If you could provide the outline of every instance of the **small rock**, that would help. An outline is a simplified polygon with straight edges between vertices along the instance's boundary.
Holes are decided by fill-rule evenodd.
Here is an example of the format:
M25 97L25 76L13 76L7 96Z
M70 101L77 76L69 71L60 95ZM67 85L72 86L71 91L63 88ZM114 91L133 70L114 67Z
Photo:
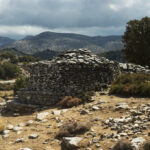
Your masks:
M53 109L52 114L57 115L57 116L61 114L61 110L54 110Z
M17 143L24 142L24 138L20 138L15 141Z
M3 137L4 139L10 136L8 135L10 134L6 134L2 135L2 139Z
M83 110L85 109L81 110L80 114L85 115L85 114L89 114L89 111L87 110Z
M96 144L96 148L98 148L102 146L100 144Z
M30 139L34 139L38 138L39 135L37 134L31 134L31 136L30 134L28 138Z
M8 130L13 130L14 126L12 124L8 124L7 127Z
M99 107L95 106L94 106L91 108L95 111L101 109Z
M116 104L116 106L115 110L128 109L129 107L127 103L123 102L121 103Z
M46 117L50 114L47 112L41 112L43 113L38 113L36 117L37 122L38 121L42 121L42 120L46 119Z
M65 113L69 110L67 109L62 109L62 112Z
M33 120L29 120L26 124L26 126L28 126L32 124L33 124L34 121Z
M138 137L133 139L131 140L133 141L131 141L134 147L136 148L140 147L138 146L145 142L145 139L142 137Z
M82 140L82 138L80 137L64 137L62 143L62 145L66 148L70 149L75 148L79 148L79 144Z
M20 127L24 127L24 123L19 123L18 126Z
M9 130L4 130L3 133L3 135L5 135L9 133L11 131Z
M17 126L13 128L13 131L16 132L22 130L22 127L19 127Z

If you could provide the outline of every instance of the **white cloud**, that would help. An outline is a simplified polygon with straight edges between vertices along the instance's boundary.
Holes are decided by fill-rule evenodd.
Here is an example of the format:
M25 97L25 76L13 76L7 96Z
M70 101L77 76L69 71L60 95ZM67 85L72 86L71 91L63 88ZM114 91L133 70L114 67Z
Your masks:
M19 35L24 35L22 36L27 35L34 35L45 31L49 29L41 27L35 26L26 25L20 26L11 26L5 25L7 26L1 25L0 28L0 34L3 35L10 35L14 34Z
M113 10L114 11L119 11L119 7L117 5L113 4L109 4L109 8Z
M51 32L66 33L75 33L80 34L93 36L104 35L110 35L110 31L111 32L113 36L113 34L118 34L119 36L121 32L122 33L124 29L124 26L116 27L110 26L112 27L94 27L78 28L57 28L53 29L51 28L47 28L36 26L25 25L21 26L0 26L0 35L14 37L11 35L15 35L17 37L23 37L27 35L36 35L42 32L51 31Z

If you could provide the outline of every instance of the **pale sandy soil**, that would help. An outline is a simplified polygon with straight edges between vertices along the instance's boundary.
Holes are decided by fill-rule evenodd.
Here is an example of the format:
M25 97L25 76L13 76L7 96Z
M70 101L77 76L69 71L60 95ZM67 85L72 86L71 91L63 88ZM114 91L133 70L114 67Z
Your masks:
M33 120L34 122L32 125L23 127L22 133L20 134L15 134L17 133L11 131L8 138L4 139L0 136L0 150L20 150L18 149L28 147L33 149L31 150L59 150L61 149L59 140L55 139L55 137L59 129L57 125L59 124L56 121L56 116L51 113L52 108L44 111L50 112L50 115L46 118L48 118L48 122L39 122L35 121L36 115L39 112L36 112L32 114L15 117L11 116L5 116L1 117L1 118L6 125L10 123L11 124L15 126L22 122L25 123L29 120ZM115 132L108 129L103 129L101 121L102 120L105 120L111 117L112 118L117 118L125 115L126 111L125 110L119 111L115 111L114 109L116 104L120 102L125 102L131 107L136 106L140 106L141 104L145 104L150 103L150 98L144 99L146 98L140 99L142 98L122 98L114 96L103 95L103 96L97 93L95 97L94 96L95 101L91 103L86 104L84 107L88 107L93 104L100 100L105 102L106 103L100 105L104 108L101 110L93 111L93 113L89 115L81 115L79 110L83 109L83 105L81 105L75 108L71 108L66 112L59 116L58 116L60 120L69 121L67 120L87 121L85 122L89 121L91 122L94 118L98 118L101 120L100 121L94 122L93 123L92 129L94 129L97 134L97 139L99 134L104 133L110 133ZM108 150L115 142L112 141L108 139L104 139L106 140L100 142L101 147L104 150ZM28 139L28 135L32 134L36 133L40 136L36 139ZM22 143L15 143L15 140L23 137L26 141ZM93 150L99 150L100 148L96 148L94 143L89 147ZM150 132L150 125L148 129L149 130L144 131L144 133L146 133ZM48 142L47 144L43 144L43 143L46 139ZM86 133L83 135L78 135L82 137L87 134ZM145 139L148 139L148 136L144 136ZM92 138L89 137L89 142ZM85 148L82 149L85 150ZM53 108L56 109L58 108ZM143 135L138 135L141 136Z

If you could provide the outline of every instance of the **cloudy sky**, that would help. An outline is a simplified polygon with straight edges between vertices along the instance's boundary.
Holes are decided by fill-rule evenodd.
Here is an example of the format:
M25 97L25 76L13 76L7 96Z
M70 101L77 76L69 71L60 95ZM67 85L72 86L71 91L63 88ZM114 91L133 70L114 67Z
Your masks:
M7 36L15 38L21 38L27 35L35 35L41 32L48 31L61 32L65 32L78 33L92 36L99 35L121 35L125 31L125 27L127 22L132 19L139 19L146 16L150 16L150 0L0 0L0 36Z

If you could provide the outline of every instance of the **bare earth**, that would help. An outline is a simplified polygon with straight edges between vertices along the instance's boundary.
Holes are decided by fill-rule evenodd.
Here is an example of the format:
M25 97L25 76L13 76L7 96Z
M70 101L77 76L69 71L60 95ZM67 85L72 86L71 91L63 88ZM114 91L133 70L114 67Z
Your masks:
M35 120L37 112L33 113L34 114L25 115L14 117L10 115L11 116L4 116L0 118L4 121L5 125L11 124L16 127L19 123L23 123L26 124L28 120L32 120L35 122L29 126L24 126L22 132L19 134L15 133L17 132L10 131L9 136L8 138L3 139L1 135L0 136L0 150L18 150L21 148L30 148L33 150L59 150L61 149L60 144L61 142L55 138L56 135L59 129L58 125L57 120L62 120L65 122L69 120L85 121L86 122L88 121L93 123L92 130L96 131L96 137L94 138L99 138L100 133L110 133L116 132L109 129L104 129L102 125L102 120L105 120L109 118L118 118L125 115L126 114L128 110L120 110L116 111L114 106L118 103L122 102L126 102L131 108L135 106L140 106L141 104L145 104L150 103L150 98L123 98L115 96L103 95L99 95L99 93L95 93L97 94L93 97L95 101L92 102L85 105L82 105L68 109L67 112L63 112L62 114L57 116L51 113L53 109L54 110L58 110L55 108L44 110L45 112L49 112L47 119L49 119L45 122L39 122ZM98 102L99 101L104 101L105 103L99 105L102 106L102 109L94 111L93 112L89 114L81 115L80 112L83 108L88 108L94 104ZM91 149L94 150L102 148L103 150L107 150L116 142L106 138L98 144L102 145L101 146L100 148L96 148L96 144L92 143L90 146ZM150 139L147 135L150 130L150 122L147 130L143 130L146 135L134 135L130 137L143 137L146 139ZM27 137L31 134L35 133L39 135L40 136L36 139L30 139ZM19 143L15 143L16 139L18 139L19 138L24 138L24 142ZM92 137L88 136L88 140L92 142ZM96 118L98 118L101 120L97 121L91 121ZM88 134L86 133L84 135L80 135L78 136L84 137ZM83 148L83 150L87 149Z

